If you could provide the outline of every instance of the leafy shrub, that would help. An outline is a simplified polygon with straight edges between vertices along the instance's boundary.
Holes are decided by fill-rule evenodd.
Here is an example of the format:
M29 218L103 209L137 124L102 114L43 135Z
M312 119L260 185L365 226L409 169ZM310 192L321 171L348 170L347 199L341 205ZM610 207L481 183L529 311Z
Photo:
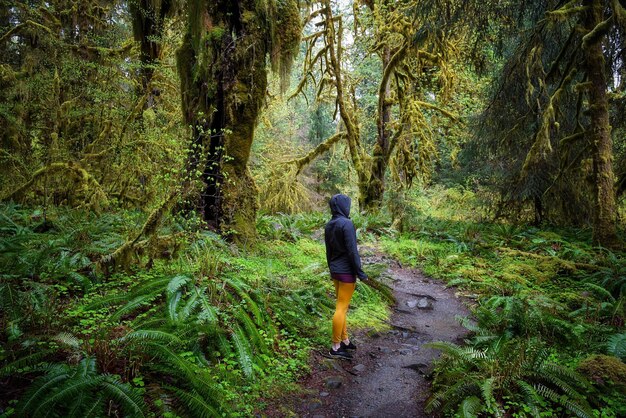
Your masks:
M35 380L22 399L18 407L18 413L22 416L42 416L69 417L105 416L110 408L110 403L116 403L128 417L141 417L146 416L148 412L143 399L143 391L122 382L118 376L97 373L95 358L84 358L75 366L70 366L66 364L56 364L49 367L45 375Z
M540 411L557 406L561 406L574 415L581 417L594 417L593 411L585 399L588 387L588 381L574 371L550 360L550 353L539 339L514 338L493 340L485 349L478 349L473 346L461 347L451 343L432 343L428 346L441 350L444 354L437 362L437 368L433 385L433 393L427 402L426 411L431 412L436 410L465 417L476 416L482 413L494 416L504 416L507 409L517 409L516 405L524 405L532 416L540 416Z

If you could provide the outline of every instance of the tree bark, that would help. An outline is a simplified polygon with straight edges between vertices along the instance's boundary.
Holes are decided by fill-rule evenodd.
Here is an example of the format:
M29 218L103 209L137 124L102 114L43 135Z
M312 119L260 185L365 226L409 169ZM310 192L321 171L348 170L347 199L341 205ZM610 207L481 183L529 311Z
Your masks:
M192 128L193 134L188 166L190 173L199 173L203 184L199 205L203 218L209 225L241 242L253 241L256 236L257 188L247 166L259 111L264 101L267 85L267 70L266 59L269 54L273 66L275 59L290 59L289 51L298 45L301 24L296 1L264 2L253 0L222 0L210 2L195 0L188 4L189 21L186 35L177 55L177 60L181 81L182 106L185 120ZM282 28L275 27L277 16L282 17ZM269 7L275 15L267 13Z
M612 164L612 141L610 133L606 78L605 73L605 61L602 46L603 36L593 36L591 39L584 37L583 49L587 76L591 85L589 91L589 113L591 124L589 132L593 146L593 169L595 180L595 209L593 225L593 243L607 247L612 247L617 244L616 225L615 177ZM588 7L585 17L585 27L590 34L602 23L603 7L603 2L599 0L585 0L584 5Z
M374 147L370 179L363 197L363 208L368 212L374 212L380 209L382 202L385 189L385 176L387 169L390 151L390 135L389 124L391 120L391 115L392 105L389 99L391 94L390 81L390 77L383 77L382 84L379 90L378 105L377 141ZM385 71L391 63L391 51L389 46L384 46L382 54L382 67Z
M163 33L165 19L172 7L171 2L167 0L152 1L146 0L137 0L129 3L132 20L133 31L135 40L140 43L141 77L141 90L139 94L148 96L144 104L144 109L151 108L155 102L155 97L159 93L155 91L151 91L150 84L154 71L154 66L158 60L161 52L161 37Z

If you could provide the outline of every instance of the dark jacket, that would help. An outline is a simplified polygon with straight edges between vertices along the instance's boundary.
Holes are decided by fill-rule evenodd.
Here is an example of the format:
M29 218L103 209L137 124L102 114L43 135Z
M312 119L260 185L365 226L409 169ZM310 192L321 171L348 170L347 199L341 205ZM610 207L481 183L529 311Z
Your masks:
M355 228L349 217L351 201L348 196L341 194L337 194L330 199L329 204L333 218L325 225L325 240L327 261L331 274L351 274L363 279L368 278L361 268L361 262L357 247L356 234Z

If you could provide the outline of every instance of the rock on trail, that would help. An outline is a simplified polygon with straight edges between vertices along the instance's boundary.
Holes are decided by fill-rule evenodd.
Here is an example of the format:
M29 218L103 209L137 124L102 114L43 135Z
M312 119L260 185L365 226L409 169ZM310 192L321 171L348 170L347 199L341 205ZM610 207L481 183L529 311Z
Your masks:
M429 393L429 382L427 378L432 370L432 361L440 354L435 350L423 346L427 342L438 341L459 342L467 331L454 318L459 315L467 316L469 312L452 289L446 289L441 282L428 278L416 270L403 268L396 262L379 255L364 257L364 263L383 262L390 266L383 275L394 292L397 302L390 320L391 330L382 332L357 332L352 334L352 338L358 346L352 361L329 359L316 352L312 360L311 373L302 383L304 390L303 396L291 402L297 416L315 418L356 417L429 417L424 411L424 403Z

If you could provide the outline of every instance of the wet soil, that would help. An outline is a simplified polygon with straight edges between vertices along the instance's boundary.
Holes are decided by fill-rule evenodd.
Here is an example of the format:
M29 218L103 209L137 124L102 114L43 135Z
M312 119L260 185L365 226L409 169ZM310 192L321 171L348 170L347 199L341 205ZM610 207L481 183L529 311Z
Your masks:
M358 345L353 360L328 359L326 349L314 352L311 361L311 373L300 382L304 390L300 397L290 400L291 405L282 404L296 416L314 418L357 417L428 417L424 410L424 403L429 394L429 377L432 372L432 362L440 353L423 345L428 342L437 341L461 342L466 332L455 317L469 315L468 310L454 289L446 289L443 283L424 276L420 271L403 267L396 262L371 250L365 252L364 263L383 263L388 267L381 277L393 290L396 300L388 331L357 330L350 337Z

